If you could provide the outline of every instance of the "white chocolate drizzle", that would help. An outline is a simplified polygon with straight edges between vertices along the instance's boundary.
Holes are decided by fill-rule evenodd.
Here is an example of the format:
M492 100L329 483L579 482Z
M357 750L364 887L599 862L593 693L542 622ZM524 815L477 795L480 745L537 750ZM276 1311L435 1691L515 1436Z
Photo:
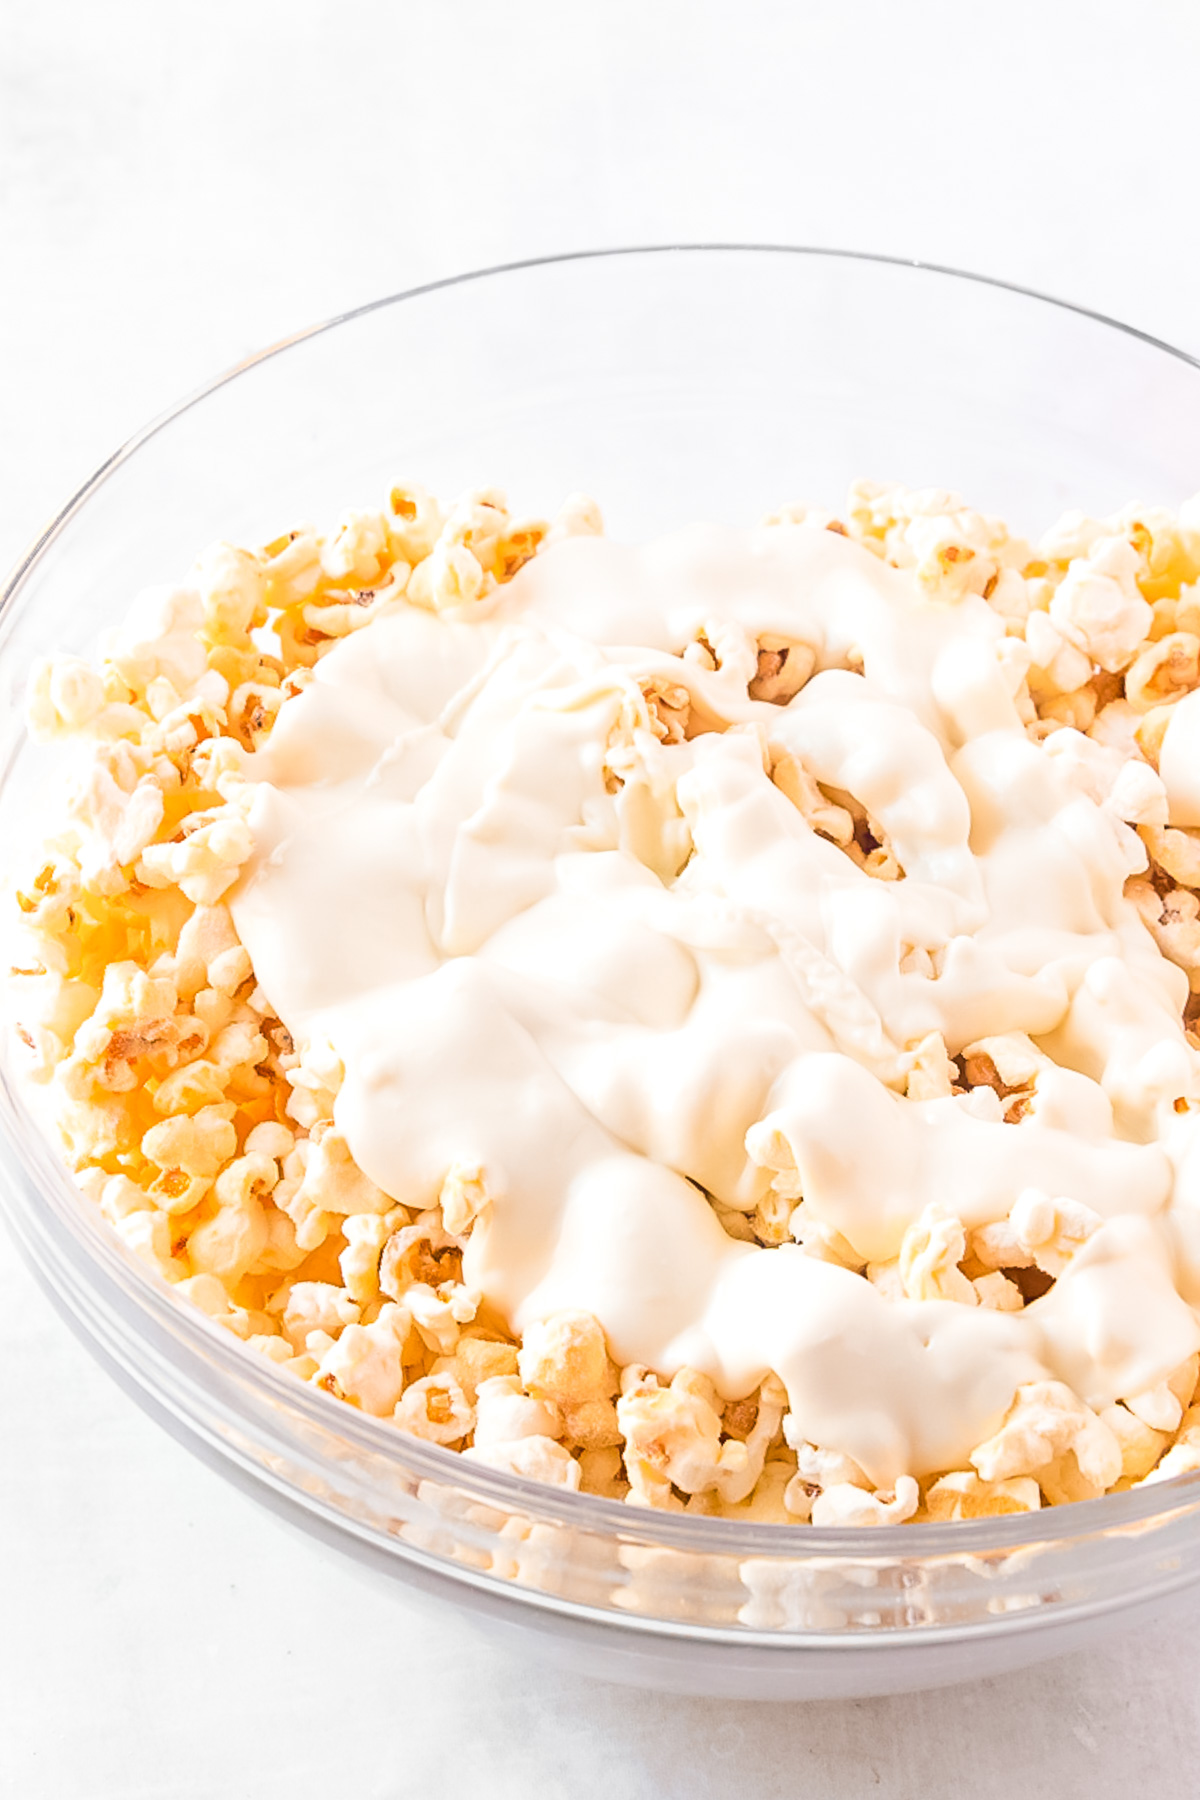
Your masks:
M491 1200L469 1238L464 1275L518 1330L562 1307L595 1313L619 1362L703 1369L732 1397L777 1371L805 1438L852 1457L879 1483L956 1467L998 1427L1018 1385L1053 1375L1096 1406L1148 1389L1200 1345L1191 1299L1200 1292L1200 1070L1180 1024L1187 977L1163 958L1122 890L1142 851L1137 836L1085 789L1086 759L1030 742L1015 705L1024 649L982 599L932 603L903 575L836 533L792 525L752 531L698 527L640 550L584 536L543 551L483 610L441 618L400 601L331 652L248 765L256 852L230 902L262 987L297 1042L328 1040L346 1068L335 1116L366 1175L405 1205L432 1206L453 1163L480 1164ZM904 1233L931 1200L972 1228L1001 1220L1030 1187L1083 1202L1105 1221L1044 1298L1013 1314L946 1301L894 1301L849 1267L728 1237L712 1205L751 1211L774 1184L864 1263L896 1257ZM1024 1033L1045 1055L1027 1117L1009 1125L990 1090L921 1101L903 1097L917 1042L939 1031L952 1057L979 1039ZM852 795L890 844L903 878L878 881L809 823L768 770L785 756L831 793ZM750 698L761 642L805 656L817 671L784 706ZM687 690L689 737L661 743L647 708L656 687Z

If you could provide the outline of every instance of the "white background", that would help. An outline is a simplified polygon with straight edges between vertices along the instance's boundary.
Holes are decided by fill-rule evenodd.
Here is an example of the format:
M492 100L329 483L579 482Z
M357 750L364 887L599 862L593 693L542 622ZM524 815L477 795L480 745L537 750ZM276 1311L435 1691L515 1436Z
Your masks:
M787 241L867 248L949 263L1050 290L1199 352L1200 8L1191 0L828 0L505 0L0 0L0 564L8 565L90 468L146 417L246 353L323 315L430 278L521 256L596 245L706 238ZM701 1800L708 1796L1009 1796L1194 1796L1200 1762L1200 1610L1030 1673L926 1696L791 1708L683 1701L584 1683L494 1652L451 1617L430 1620L295 1541L164 1438L86 1361L0 1239L0 1792L24 1800L431 1800L469 1795Z

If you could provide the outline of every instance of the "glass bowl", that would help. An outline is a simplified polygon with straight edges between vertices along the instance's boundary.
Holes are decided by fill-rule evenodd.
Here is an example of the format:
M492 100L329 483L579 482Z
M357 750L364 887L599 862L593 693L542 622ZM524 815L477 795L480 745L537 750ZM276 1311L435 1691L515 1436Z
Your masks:
M323 521L410 478L441 492L499 483L519 509L549 510L571 489L595 495L615 536L645 537L695 518L749 522L791 498L835 507L857 474L953 488L1032 533L1073 504L1099 514L1132 500L1176 504L1200 484L1200 365L1111 321L1011 288L928 267L839 253L771 247L662 247L526 263L431 286L366 307L263 352L146 428L73 497L10 580L0 618L0 845L29 843L59 774L54 756L29 750L20 721L24 680L32 658L54 647L87 653L141 586L177 578L211 538L263 543L305 517ZM295 1381L215 1327L129 1254L61 1167L5 1064L0 1092L0 1171L14 1237L52 1300L99 1360L165 1428L253 1496L361 1564L368 1573L465 1609L486 1626L606 1677L683 1691L776 1698L892 1692L985 1674L1054 1653L1159 1604L1200 1576L1200 1475L1015 1519L865 1530L769 1526L649 1512L504 1476L423 1443Z

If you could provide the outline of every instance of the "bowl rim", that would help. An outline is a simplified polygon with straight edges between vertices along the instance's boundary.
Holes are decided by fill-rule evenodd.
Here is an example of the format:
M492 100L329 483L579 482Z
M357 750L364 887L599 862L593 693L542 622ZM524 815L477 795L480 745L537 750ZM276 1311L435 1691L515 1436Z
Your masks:
M246 1348L194 1306L181 1306L169 1283L133 1254L81 1194L21 1096L18 1082L0 1067L0 1140L25 1178L32 1210L49 1205L89 1267L183 1347L190 1358L216 1365L284 1416L298 1414L314 1427L335 1429L365 1454L401 1460L425 1479L469 1485L481 1497L573 1527L709 1555L826 1557L863 1563L973 1556L1149 1528L1154 1521L1188 1513L1200 1503L1200 1471L1093 1499L1008 1516L875 1527L814 1527L630 1508L624 1501L564 1490L463 1459L461 1452L426 1443L291 1376ZM766 242L683 241L584 249L512 260L436 279L359 304L285 336L232 365L155 416L118 446L73 493L16 563L0 589L0 655L6 614L40 561L104 482L167 427L245 373L309 340L406 301L504 276L571 265L658 256L735 255L827 260L898 270L989 288L1054 308L1123 334L1197 371L1200 357L1104 313L1008 280L919 259L846 248ZM37 1273L42 1274L26 1232L13 1217L16 1242ZM67 1311L67 1297L59 1290L52 1298Z

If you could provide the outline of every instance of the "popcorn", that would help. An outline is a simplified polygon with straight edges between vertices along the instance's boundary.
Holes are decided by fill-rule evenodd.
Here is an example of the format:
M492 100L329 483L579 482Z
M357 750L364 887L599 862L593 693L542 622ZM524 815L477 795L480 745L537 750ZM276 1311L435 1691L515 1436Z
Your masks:
M384 1214L352 1213L342 1219L342 1231L347 1247L338 1255L339 1267L346 1290L359 1304L367 1304L379 1294L379 1265L382 1248L397 1231L409 1223L409 1215L404 1208L393 1208Z
M1102 1223L1101 1217L1083 1203L1067 1198L1053 1199L1038 1189L1027 1189L1018 1197L1007 1220L978 1229L971 1235L971 1252L977 1260L992 1269L1035 1267L1055 1277L1062 1273L1078 1248L1092 1236Z
M327 1212L341 1214L387 1214L396 1203L364 1175L354 1162L344 1135L333 1126L310 1134L310 1149L298 1198L301 1202Z
M1122 1461L1121 1474L1123 1480L1136 1482L1146 1477L1159 1461L1170 1442L1168 1435L1151 1427L1120 1402L1103 1409L1099 1416L1113 1434L1120 1448Z
M250 631L266 622L267 612L262 566L258 558L228 543L218 543L209 547L198 559L192 571L192 582L200 601L202 615L199 628L202 638L210 645L238 645L247 643Z
M1192 1355L1153 1388L1137 1395L1125 1396L1123 1405L1142 1423L1157 1431L1172 1433L1180 1427L1185 1410L1191 1402L1197 1386L1197 1377L1200 1372L1200 1356Z
M584 535L597 536L603 534L604 528L601 512L595 501L583 494L573 493L564 500L551 524L543 545L547 547L567 537Z
M419 1214L416 1221L395 1231L384 1245L379 1266L379 1284L383 1292L398 1300L405 1297L414 1284L426 1282L441 1285L458 1265L457 1257L446 1252L455 1253L460 1249L459 1241L447 1232L436 1212Z
M222 1190L223 1176L217 1183L217 1209L213 1217L195 1228L189 1235L187 1245L188 1256L193 1272L215 1274L231 1289L260 1261L269 1241L270 1229L267 1211L253 1191L252 1177L241 1172L234 1164L234 1182ZM246 1163L260 1160L247 1158Z
M917 1483L911 1476L903 1475L897 1478L893 1491L867 1491L854 1484L835 1484L823 1490L814 1500L811 1518L813 1526L878 1526L902 1523L912 1517L920 1503L920 1491Z
M483 1380L476 1390L476 1418L474 1442L477 1449L509 1444L523 1438L538 1437L559 1440L563 1433L563 1422L558 1407L550 1402L523 1394L519 1378L512 1376L498 1376Z
M1200 1470L1200 1407L1192 1406L1184 1415L1176 1440L1155 1465L1135 1485L1147 1485Z
M1189 632L1173 632L1143 649L1125 674L1125 699L1136 712L1146 714L1153 708L1168 703L1200 684L1200 638Z
M288 1289L282 1320L283 1331L296 1353L304 1350L312 1333L321 1332L334 1341L347 1325L359 1323L362 1309L344 1290L331 1283L314 1281L293 1283Z
M1073 558L1049 605L1050 620L1064 636L1104 670L1115 672L1126 668L1147 636L1153 614L1136 584L1143 560L1126 538L1102 537L1093 541L1086 556Z
M547 1437L530 1435L508 1443L470 1448L462 1453L467 1459L497 1470L577 1492L581 1484L581 1466L561 1444Z
M454 1368L461 1387L469 1400L474 1399L480 1386L491 1380L518 1376L518 1350L515 1344L476 1335L465 1330L460 1335L454 1353Z
M1168 827L1147 825L1140 827L1140 834L1154 862L1174 881L1184 887L1195 888L1200 887L1200 838L1189 831Z
M464 1236L490 1202L484 1171L480 1165L460 1162L453 1163L442 1186L439 1202L446 1232L455 1236Z
M1189 972L1198 971L1196 986L1200 988L1200 897L1186 888L1175 886L1162 895L1150 880L1133 878L1126 885L1126 895L1133 901L1159 949L1170 961Z
M342 514L333 539L322 544L318 555L324 573L335 581L352 581L366 585L378 578L389 550L389 532L387 520L382 513L359 510L350 510Z
M784 1440L796 1454L796 1471L789 1481L783 1496L784 1507L790 1515L801 1520L810 1520L815 1502L826 1489L853 1486L868 1490L871 1484L862 1469L849 1457L839 1452L826 1450L807 1441L797 1420L789 1413L783 1419Z
M150 1128L141 1139L143 1156L163 1170L179 1168L184 1174L210 1181L236 1151L236 1131L232 1121L233 1107L224 1103L201 1108L194 1116L179 1115Z
M727 1498L742 1498L752 1487L755 1476L747 1446L737 1439L721 1440L721 1419L714 1406L715 1392L707 1378L690 1369L679 1370L667 1388L660 1388L656 1378L638 1369L626 1369L622 1378L622 1392L617 1404L618 1421L625 1440L624 1461L634 1503L677 1510L681 1507L671 1488L691 1494L713 1489Z
M589 1401L610 1398L617 1385L609 1359L606 1341L600 1325L590 1314L564 1311L528 1327L517 1359L522 1383L531 1395L561 1404L566 1410Z
M472 552L463 543L446 543L439 540L429 558L414 571L407 588L407 597L413 604L425 606L436 612L468 606L487 595L489 578Z
M1033 671L1051 695L1072 693L1082 688L1091 675L1091 662L1080 646L1070 640L1066 631L1044 613L1033 610L1027 619L1025 640L1031 655Z
M398 1426L413 1435L434 1443L448 1445L461 1442L474 1428L476 1412L467 1402L458 1384L450 1374L440 1374L420 1378L407 1388L395 1406L393 1417Z
M189 816L182 841L147 845L136 863L137 878L152 888L176 886L195 904L212 905L235 883L242 864L248 860L254 844L248 823L238 806L228 805Z
M181 1266L173 1256L170 1220L163 1212L138 1210L112 1220L114 1228L129 1248L159 1273L170 1279L182 1271Z
M461 1326L472 1321L478 1309L479 1297L458 1283L449 1280L437 1291L426 1283L416 1282L404 1289L403 1300L421 1337L428 1347L443 1356L450 1355L457 1344Z
M958 1266L966 1253L966 1237L961 1221L944 1213L933 1203L925 1207L917 1221L905 1233L899 1254L899 1272L905 1294L912 1300L945 1299L975 1306L979 1298L971 1282Z
M31 735L37 742L49 742L84 730L94 721L105 705L106 697L102 681L88 665L76 656L39 659L31 671L26 696L27 718Z
M931 1519L939 1521L983 1518L1038 1510L1041 1505L1041 1493L1036 1480L1027 1476L987 1482L973 1471L956 1471L940 1478L929 1487L925 1497L925 1509Z
M1015 1312L1023 1309L1024 1300L1019 1288L1004 1274L996 1271L971 1279L979 1305L996 1311Z
M410 1318L406 1308L387 1302L371 1325L346 1324L336 1342L324 1350L320 1358L316 1382L377 1417L391 1417L404 1389L403 1353L410 1332Z
M1063 1500L1095 1497L1120 1479L1122 1468L1121 1447L1110 1428L1061 1381L1034 1382L1020 1387L1000 1432L973 1450L970 1460L981 1477L988 1482L1004 1481L1016 1476L1034 1475L1049 1500L1056 1504Z
M122 627L111 635L107 646L107 660L134 694L143 694L149 684L159 677L167 680L180 698L189 697L208 672L207 657L197 635L204 622L204 607L195 589L162 587L147 589L137 596Z

